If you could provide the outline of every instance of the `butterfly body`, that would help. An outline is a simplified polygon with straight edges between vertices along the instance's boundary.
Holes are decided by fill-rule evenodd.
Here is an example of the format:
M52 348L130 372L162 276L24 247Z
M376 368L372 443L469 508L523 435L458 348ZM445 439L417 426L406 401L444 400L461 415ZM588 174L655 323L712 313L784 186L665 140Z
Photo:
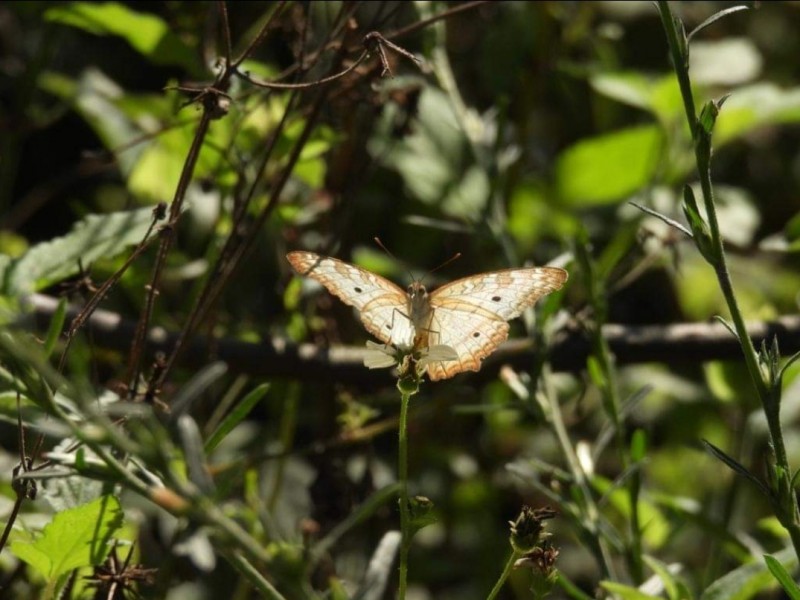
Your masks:
M518 316L541 296L559 289L567 279L567 272L560 268L546 267L501 270L466 277L444 285L429 293L421 282L413 282L405 291L386 279L361 268L330 257L300 251L288 253L287 260L298 273L318 281L347 304L356 308L366 329L383 342L405 351L416 350L436 345L451 346L456 352L458 359L432 363L426 367L431 380L445 379L465 370L479 371L481 361L507 339L509 330L507 321Z

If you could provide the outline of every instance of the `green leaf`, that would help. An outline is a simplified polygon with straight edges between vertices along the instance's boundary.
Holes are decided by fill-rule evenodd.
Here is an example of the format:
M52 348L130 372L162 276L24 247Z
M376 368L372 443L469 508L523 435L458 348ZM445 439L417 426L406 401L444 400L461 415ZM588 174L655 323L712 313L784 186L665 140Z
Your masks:
M771 83L757 83L736 90L725 103L725 110L720 112L714 131L714 145L719 147L760 127L800 122L800 86L784 90Z
M663 132L657 125L645 125L626 129L579 142L564 151L559 158L556 167L556 184L560 197L565 202L576 206L616 203L651 183L662 155L664 140Z
M412 134L405 137L403 142L388 149L375 138L371 144L370 152L399 172L409 193L423 203L440 205L442 210L448 215L472 221L479 219L490 193L489 177L484 170L470 162L467 139L456 117L448 97L441 91L426 87L420 96L419 107Z
M127 247L141 241L153 219L153 211L151 207L102 215L90 215L77 223L68 235L35 245L22 256L10 262L0 273L3 293L7 295L23 295L35 292L58 282L79 272L79 260L85 266L100 258L110 258L119 254Z
M634 587L619 583L610 581L601 581L600 584L603 588L612 593L616 597L620 598L623 600L661 600L660 596L655 596L644 593Z
M647 433L642 429L637 428L634 432L631 440L630 451L631 461L638 462L644 459L647 449Z
M683 211L692 231L693 237L697 246L699 251L708 262L713 265L717 263L716 256L709 229L699 210L692 188L687 185L684 188L684 201L682 205Z
M240 423L249 413L252 408L261 400L269 389L270 385L266 383L258 386L243 398L223 420L204 444L206 454L212 452L234 427Z
M123 513L118 500L113 496L104 496L90 503L58 513L54 517L52 522L44 527L42 533L31 542L16 540L11 545L12 552L19 558L33 567L51 581L74 569L100 564L106 557L111 548L109 542L113 534L122 525Z
M690 40L701 31L722 18L738 11L751 9L752 7L745 5L739 5L724 9L710 16L688 34L687 39Z
M195 74L201 74L202 70L193 50L184 44L179 37L172 32L166 22L154 14L137 12L121 4L113 2L103 3L74 2L48 8L44 16L45 20L79 28L95 35L110 35L122 38L138 52L155 64L183 66Z
M746 600L774 586L774 577L768 570L766 565L760 561L747 564L728 573L708 586L699 600ZM787 548L775 554L773 558L783 564L785 568L794 569L797 564L797 557L793 548Z
M590 83L597 92L607 97L627 105L635 107L655 115L662 124L673 126L677 119L682 117L684 109L678 83L673 74L663 76L653 77L636 71L624 71L620 72L607 72L594 75L590 78Z
M702 442L708 451L724 463L735 472L749 480L756 485L756 486L767 498L771 498L770 490L753 474L747 468L713 444L703 438Z
M720 113L720 110L727 97L725 96L719 100L710 100L702 107L699 119L699 124L702 132L707 135L710 136L713 131L716 121Z
M764 555L765 562L769 570L775 578L781 585L791 600L800 600L800 589L782 563L774 557L770 555Z
M350 597L347 593L346 589L341 580L334 576L333 576L328 580L329 587L327 591L330 595L331 600L350 600Z
M691 597L691 595L687 594L684 586L673 574L667 565L652 557L644 555L643 560L658 577L661 581L668 598L671 600L678 600Z
M48 453L60 464L52 465L51 470L59 476L43 479L39 492L39 497L45 500L57 513L82 506L101 496L104 490L105 483L98 478L91 477L81 474L95 467L95 474L107 465L93 451L85 446L80 446L78 439L71 437L65 437ZM103 400L98 398L98 405L103 404Z
M43 353L45 357L49 357L52 353L63 329L66 316L67 300L63 297L59 300L48 328L47 334L43 348Z
M608 383L602 366L599 360L594 355L590 355L587 359L587 371L592 382L597 388L602 390L605 389Z
M735 86L754 80L761 72L763 61L762 57L754 42L746 38L728 37L720 40L696 42L691 46L690 73L693 85L701 84L723 86Z

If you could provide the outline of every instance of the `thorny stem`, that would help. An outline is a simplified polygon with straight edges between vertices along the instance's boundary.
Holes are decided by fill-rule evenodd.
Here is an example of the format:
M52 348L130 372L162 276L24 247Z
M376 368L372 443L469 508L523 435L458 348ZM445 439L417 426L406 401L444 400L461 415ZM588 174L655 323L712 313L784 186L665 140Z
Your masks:
M781 468L784 474L791 474L780 422L780 402L779 391L773 394L759 367L759 359L752 340L748 334L744 320L736 299L728 267L715 207L710 168L711 143L700 143L702 135L710 137L710 133L704 132L697 116L688 68L688 43L666 0L659 0L657 4L672 58L673 66L679 84L694 145L697 167L706 213L714 260L712 264L731 316L749 374L761 403L768 424L776 466ZM798 504L796 495L791 492L791 507L780 507L779 519L790 534L796 553L800 558L800 523L798 519Z
M141 368L140 358L144 350L145 339L154 308L163 269L166 265L166 260L175 237L174 229L178 222L186 193L194 171L204 140L212 119L212 114L210 110L204 110L183 168L173 201L170 207L169 221L163 231L158 253L150 283L147 287L144 307L140 316L130 353L128 377L129 393L130 397L135 397Z

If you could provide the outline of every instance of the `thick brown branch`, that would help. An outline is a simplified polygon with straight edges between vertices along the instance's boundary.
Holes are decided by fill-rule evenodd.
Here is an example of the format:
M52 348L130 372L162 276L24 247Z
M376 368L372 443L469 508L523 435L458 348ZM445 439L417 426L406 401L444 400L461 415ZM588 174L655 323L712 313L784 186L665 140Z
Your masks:
M221 360L227 363L231 370L259 377L274 377L354 384L364 387L391 384L393 380L388 370L368 370L362 365L366 347L338 346L324 349L311 344L293 344L278 338L256 344L224 339L212 341L199 336L187 346L183 357L185 366L198 367L212 360ZM711 322L664 325L631 325L607 324L602 330L619 364L636 364L650 362L673 364L697 363L710 360L740 358L741 352L739 344L721 323ZM93 333L93 342L107 349L126 350L136 324L108 311L96 310L85 327ZM584 368L590 348L590 342L581 331L562 331L555 337L549 353L553 369L560 371L576 371ZM781 351L785 355L800 351L800 315L785 316L770 322L749 323L748 330L757 347L762 339L777 336ZM528 340L510 340L488 359L480 372L470 376L475 381L494 377L501 365L508 364L523 369L533 363L535 351ZM56 307L57 299L48 296L33 295L27 300L33 311L36 329L45 330ZM156 352L170 353L178 335L156 326L150 330L147 339L147 353L152 356ZM78 308L72 307L69 316L77 314Z

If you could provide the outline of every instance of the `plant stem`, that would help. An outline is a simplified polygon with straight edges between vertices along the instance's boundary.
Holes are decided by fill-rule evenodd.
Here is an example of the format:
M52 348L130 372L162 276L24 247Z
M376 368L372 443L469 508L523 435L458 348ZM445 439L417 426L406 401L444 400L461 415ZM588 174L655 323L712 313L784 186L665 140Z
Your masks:
M737 336L741 346L746 366L762 406L768 424L774 461L785 478L792 471L789 465L780 422L780 390L773 390L759 367L759 356L747 331L743 316L737 302L728 268L715 207L710 165L711 155L710 133L704 131L697 116L688 68L688 51L685 33L679 30L679 24L673 16L667 0L658 0L657 5L666 34L676 76L678 80L694 145L698 174L705 208L710 240L712 245L712 264L732 319ZM798 519L798 504L796 496L793 492L787 506L780 502L780 498L771 498L777 509L776 514L783 526L787 528L797 554L800 559L800 523Z
M617 580L611 558L601 534L600 512L593 498L590 484L570 440L563 418L557 395L552 385L549 369L545 367L542 374L545 390L545 395L549 408L549 418L579 492L578 501L582 514L585 531L583 536L599 567L605 579Z
M506 564L504 569L487 598L487 600L493 600L500 591L508 578L513 568L515 562L521 555L517 552L512 550L512 552Z
M399 600L404 600L407 586L408 554L411 538L408 490L408 451L407 424L408 410L411 394L401 391L401 406L399 422L398 474L400 488L399 493L401 538L400 553L399 576L398 596Z

